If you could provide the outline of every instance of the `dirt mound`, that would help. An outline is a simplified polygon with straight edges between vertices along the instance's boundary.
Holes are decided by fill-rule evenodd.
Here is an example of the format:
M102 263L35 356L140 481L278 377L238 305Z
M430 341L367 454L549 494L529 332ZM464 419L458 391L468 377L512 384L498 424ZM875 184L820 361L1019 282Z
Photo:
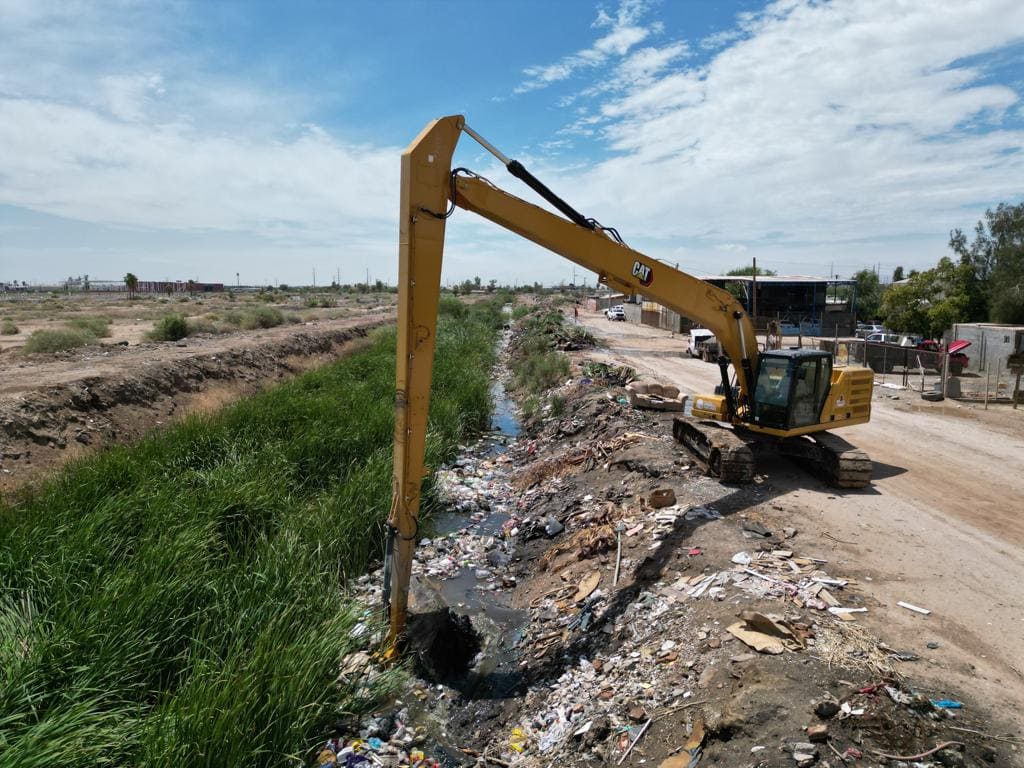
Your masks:
M80 377L22 392L0 401L0 492L9 492L65 461L100 446L137 439L149 431L190 413L210 411L274 382L333 359L351 350L373 330L388 321L377 318L341 327L290 329L287 333L279 331L263 341L249 336L230 349L221 339L211 351L201 338L193 346L168 344L113 351L114 359L101 366L84 366Z

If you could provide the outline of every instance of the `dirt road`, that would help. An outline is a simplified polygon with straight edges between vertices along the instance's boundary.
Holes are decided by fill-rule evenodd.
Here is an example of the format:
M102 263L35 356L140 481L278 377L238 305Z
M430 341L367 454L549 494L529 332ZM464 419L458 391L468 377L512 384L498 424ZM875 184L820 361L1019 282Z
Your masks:
M876 389L871 423L843 430L843 437L868 452L875 464L873 484L867 489L841 492L827 487L782 460L769 458L759 465L766 487L772 487L774 514L820 542L823 555L869 581L879 604L864 621L894 646L911 648L926 660L925 675L969 689L1021 720L1024 703L1024 508L1024 410L981 411L979 407L923 403L912 393ZM685 356L686 340L661 330L608 320L595 313L583 313L580 319L605 341L605 354L659 380L679 386L685 392L708 391L720 380L717 367ZM925 617L896 606L902 600L934 611Z

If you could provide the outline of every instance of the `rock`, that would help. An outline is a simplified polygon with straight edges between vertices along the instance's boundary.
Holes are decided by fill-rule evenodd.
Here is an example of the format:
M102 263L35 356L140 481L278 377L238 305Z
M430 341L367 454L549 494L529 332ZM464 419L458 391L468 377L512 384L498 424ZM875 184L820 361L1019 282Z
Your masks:
M553 537L564 531L564 526L557 519L552 516L549 516L546 521L544 528L545 532L549 537Z
M952 748L949 748L938 751L935 755L936 761L947 768L965 768L966 764L962 753Z
M789 539L794 538L797 534L797 529L792 527L783 528L783 533L785 538Z
M768 538L772 535L770 530L763 525L759 523L748 521L743 524L743 531L751 533L759 537Z
M814 744L807 742L792 742L787 744L786 749L801 768L805 766L813 765L817 760L819 754L818 749Z
M937 642L933 641L927 643L926 647L933 650L938 649L941 645Z
M813 743L819 743L827 741L829 737L829 730L827 724L815 724L807 727L806 732L809 741Z
M840 705L836 702L832 700L822 700L816 704L814 711L817 716L823 719L829 719L835 716L840 710Z
M645 721L647 718L647 714L643 707L639 706L633 706L626 715L634 722L639 723Z

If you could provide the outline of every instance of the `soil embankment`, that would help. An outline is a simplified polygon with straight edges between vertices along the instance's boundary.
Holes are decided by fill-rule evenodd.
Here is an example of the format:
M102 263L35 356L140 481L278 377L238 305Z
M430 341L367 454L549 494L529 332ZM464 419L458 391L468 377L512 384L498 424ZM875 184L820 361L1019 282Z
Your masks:
M335 359L357 347L372 330L394 321L392 312L384 312L304 325L187 339L180 342L127 346L103 345L60 355L7 357L0 366L0 493L10 492L75 457L100 446L137 439L151 430L196 412L209 412L270 384Z

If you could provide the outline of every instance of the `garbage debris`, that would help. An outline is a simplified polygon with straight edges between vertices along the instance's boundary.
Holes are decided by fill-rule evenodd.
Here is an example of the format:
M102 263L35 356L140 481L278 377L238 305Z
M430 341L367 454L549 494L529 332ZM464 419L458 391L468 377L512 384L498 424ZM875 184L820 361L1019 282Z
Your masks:
M923 615L929 615L933 612L931 610L919 607L903 601L896 602L898 606Z
M780 654L787 650L794 651L803 649L805 646L796 633L785 622L774 620L762 614L751 611L745 611L740 614L742 621L729 626L726 631L761 653Z
M653 490L649 497L649 503L652 508L659 509L671 506L676 503L676 495L673 489L669 488Z
M635 411L576 379L563 387L567 416L539 419L532 432L495 457L470 446L453 465L437 472L433 491L440 506L452 509L452 524L426 534L413 566L417 576L431 578L484 628L493 619L478 605L513 589L523 618L485 638L466 684L516 686L515 694L461 696L454 683L418 683L399 701L412 701L436 719L436 730L424 732L406 718L403 731L390 725L370 734L361 720L341 746L363 742L330 765L347 765L347 756L368 768L430 768L432 759L444 760L442 743L477 760L477 768L640 763L668 768L693 768L709 760L721 765L763 761L781 742L796 765L839 764L873 749L912 753L943 741L959 710L932 701L903 682L895 667L914 654L883 645L859 624L845 621L869 610L860 583L813 549L821 540L767 517L756 523L738 516L726 520L716 507L733 512L712 480L688 471L669 435L658 437L660 415ZM753 714L779 702L790 730L769 741ZM741 535L748 537L744 552L721 551L719 531ZM379 583L374 575L357 589L378 610ZM751 739L728 739L741 726ZM587 430L569 434L576 422L586 423Z

